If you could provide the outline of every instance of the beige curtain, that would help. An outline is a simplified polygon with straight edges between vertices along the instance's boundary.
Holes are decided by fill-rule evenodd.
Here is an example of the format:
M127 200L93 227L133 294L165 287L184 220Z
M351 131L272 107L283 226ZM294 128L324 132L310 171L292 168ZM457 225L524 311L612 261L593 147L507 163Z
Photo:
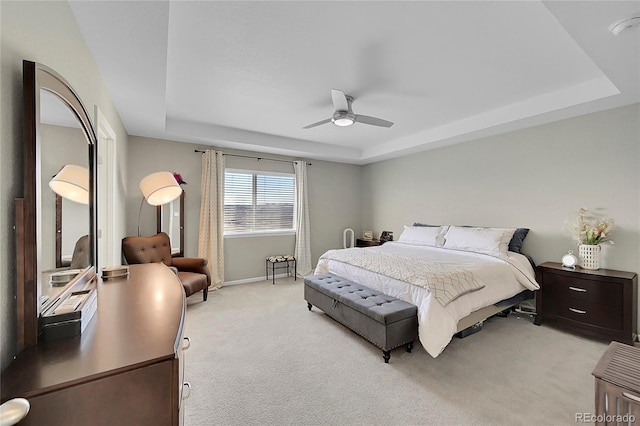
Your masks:
M306 161L295 161L294 166L296 182L296 203L297 207L296 216L296 232L295 251L294 255L296 259L298 276L306 276L312 272L310 232L307 186L307 165Z
M198 256L208 259L208 265L211 275L211 291L222 287L224 280L224 252L223 248L224 234L224 157L221 151L206 150L202 155L202 179L201 183L202 193L199 229Z

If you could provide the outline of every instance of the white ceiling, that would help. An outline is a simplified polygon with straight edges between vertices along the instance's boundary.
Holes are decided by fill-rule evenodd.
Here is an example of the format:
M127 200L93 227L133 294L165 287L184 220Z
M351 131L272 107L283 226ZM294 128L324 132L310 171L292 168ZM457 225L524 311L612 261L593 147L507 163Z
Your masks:
M640 28L636 27L616 37L607 30L610 23L640 11L640 1L409 1L298 2L286 1L71 1L71 7L129 134L230 148L362 164L640 101ZM353 112L387 119L395 123L391 129L360 124L344 128L329 123L308 130L301 127L332 116L331 89L339 89L354 97Z

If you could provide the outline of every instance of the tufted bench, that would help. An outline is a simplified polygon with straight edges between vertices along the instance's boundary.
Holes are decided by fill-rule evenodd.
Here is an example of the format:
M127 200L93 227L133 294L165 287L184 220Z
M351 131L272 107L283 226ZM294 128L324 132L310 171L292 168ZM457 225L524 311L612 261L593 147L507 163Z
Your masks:
M417 307L413 305L338 276L329 273L321 275L310 275L304 278L304 295L309 310L315 306L337 321L344 325L382 349L385 363L389 363L390 355L390 350L406 344L407 352L411 352L413 342L418 336Z

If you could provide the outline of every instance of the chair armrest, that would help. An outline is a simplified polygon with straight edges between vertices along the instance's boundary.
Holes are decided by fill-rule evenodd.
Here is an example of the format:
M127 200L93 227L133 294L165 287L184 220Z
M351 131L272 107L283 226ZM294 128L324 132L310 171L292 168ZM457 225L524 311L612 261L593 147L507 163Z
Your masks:
M180 271L191 272L205 274L207 277L207 282L210 286L210 275L209 270L207 267L208 259L200 258L176 257L172 259L172 266L176 267Z

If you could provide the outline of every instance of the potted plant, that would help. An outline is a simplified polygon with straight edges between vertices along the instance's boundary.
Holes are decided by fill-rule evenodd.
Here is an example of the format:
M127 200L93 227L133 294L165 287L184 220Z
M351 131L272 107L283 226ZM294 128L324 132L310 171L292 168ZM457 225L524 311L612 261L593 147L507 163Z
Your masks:
M578 213L577 220L571 225L571 231L574 238L579 244L579 254L580 266L585 269L595 270L599 269L600 257L601 243L606 242L613 244L609 236L614 227L614 223L613 219L607 219L590 213L587 209L581 208Z

